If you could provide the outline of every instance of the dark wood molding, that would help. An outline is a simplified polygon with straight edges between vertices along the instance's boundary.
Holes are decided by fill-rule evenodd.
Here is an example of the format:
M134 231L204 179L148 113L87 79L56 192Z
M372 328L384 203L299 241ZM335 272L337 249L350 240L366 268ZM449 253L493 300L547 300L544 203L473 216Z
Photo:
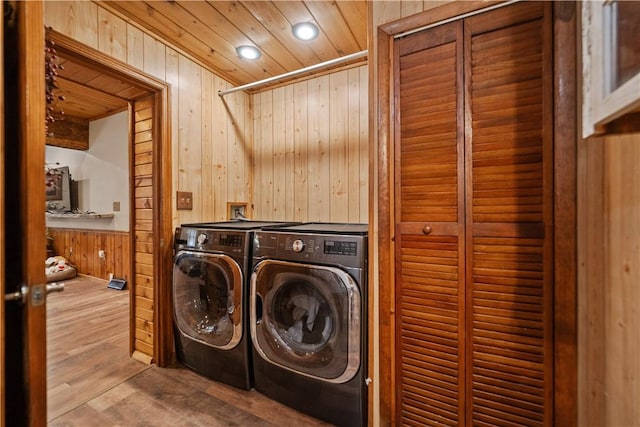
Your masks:
M395 344L394 331L394 297L392 268L393 264L393 234L391 216L392 209L391 202L393 183L390 173L390 145L393 121L391 117L390 103L392 98L391 90L391 47L393 43L392 35L378 27L377 44L377 65L378 79L376 83L378 88L377 115L374 120L377 124L377 145L376 149L378 158L378 182L373 184L378 186L378 265L379 301L379 364L380 426L393 426L395 419L395 387L393 383L395 378L394 353Z
M578 412L577 407L577 261L577 140L578 136L577 105L577 41L576 37L577 19L577 8L575 2L553 2L554 29L554 56L553 60L554 80L554 193L555 197L554 204L554 284L554 425L569 426L577 425Z
M406 32L411 31L434 24L441 25L445 20L449 21L456 18L476 11L505 3L504 0L495 0L479 1L452 2L446 3L440 6L403 18L383 24L378 28L387 34L395 36Z

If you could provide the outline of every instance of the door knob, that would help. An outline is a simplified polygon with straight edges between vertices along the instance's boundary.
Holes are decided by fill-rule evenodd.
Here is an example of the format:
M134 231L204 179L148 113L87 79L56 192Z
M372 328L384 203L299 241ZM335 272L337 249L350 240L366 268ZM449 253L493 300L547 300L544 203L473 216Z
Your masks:
M7 293L4 297L5 301L16 301L22 304L26 303L29 291L29 287L23 284L18 291L11 293Z
M18 291L11 293L7 293L4 297L5 301L16 301L22 304L26 304L29 294L29 287L23 284ZM35 306L42 304L44 301L42 293L43 285L34 285L32 295L32 304ZM65 283L51 283L44 286L44 291L48 294L54 292L60 292L64 291Z
M425 227L424 225L423 231L422 229L423 234L428 235L432 232L432 227L428 225L426 225Z

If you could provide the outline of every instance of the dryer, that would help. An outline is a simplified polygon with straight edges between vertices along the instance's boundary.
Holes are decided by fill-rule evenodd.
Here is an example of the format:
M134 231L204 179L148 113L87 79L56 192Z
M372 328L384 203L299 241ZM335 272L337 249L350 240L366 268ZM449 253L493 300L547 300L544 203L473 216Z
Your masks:
M250 314L255 389L264 395L317 418L339 426L363 426L367 424L367 224L308 223L256 231L251 279Z
M268 225L283 225L281 222L234 221L224 222L185 224L175 230L175 252L173 268L173 306L176 354L178 361L197 372L212 379L243 389L250 389L252 385L251 357L248 324L248 282L254 231Z

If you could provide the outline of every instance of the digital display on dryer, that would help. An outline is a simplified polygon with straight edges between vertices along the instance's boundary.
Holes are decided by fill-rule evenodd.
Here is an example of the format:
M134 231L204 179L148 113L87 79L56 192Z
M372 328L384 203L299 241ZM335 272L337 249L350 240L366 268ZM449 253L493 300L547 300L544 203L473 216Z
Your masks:
M324 249L323 253L326 254L342 255L357 256L357 242L339 241L324 241Z

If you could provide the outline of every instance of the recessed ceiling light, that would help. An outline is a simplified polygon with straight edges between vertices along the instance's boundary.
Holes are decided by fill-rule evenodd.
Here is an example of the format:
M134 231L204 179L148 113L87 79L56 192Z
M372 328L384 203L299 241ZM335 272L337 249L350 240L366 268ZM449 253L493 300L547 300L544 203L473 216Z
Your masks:
M314 24L310 22L303 22L295 24L292 28L292 31L295 37L301 40L305 40L306 41L315 39L318 35L318 27Z
M261 53L260 50L253 46L247 45L243 45L236 48L237 54L242 58L246 59L253 60L257 59L261 57Z

